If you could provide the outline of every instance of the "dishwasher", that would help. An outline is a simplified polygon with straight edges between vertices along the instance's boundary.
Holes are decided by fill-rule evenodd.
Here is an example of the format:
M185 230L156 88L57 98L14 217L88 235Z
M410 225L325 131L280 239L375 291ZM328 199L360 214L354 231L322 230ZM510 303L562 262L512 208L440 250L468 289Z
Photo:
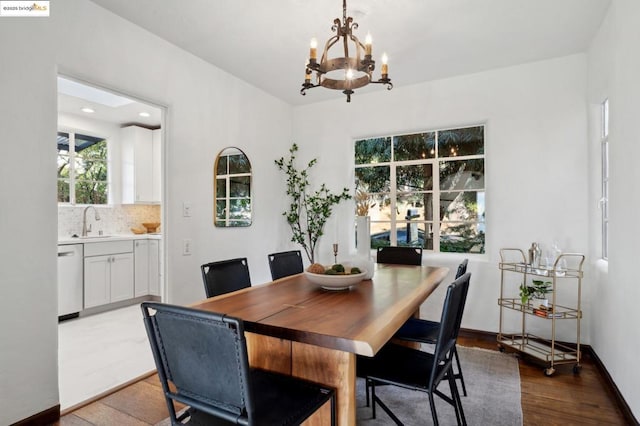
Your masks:
M80 312L83 308L83 244L70 244L68 245L58 245L57 270L58 304L58 317L60 321L72 318L78 317Z

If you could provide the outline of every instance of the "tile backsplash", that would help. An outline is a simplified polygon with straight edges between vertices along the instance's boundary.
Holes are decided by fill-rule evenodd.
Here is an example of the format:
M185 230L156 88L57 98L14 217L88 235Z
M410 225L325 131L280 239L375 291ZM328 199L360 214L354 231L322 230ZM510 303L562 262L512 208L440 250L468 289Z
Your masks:
M113 205L109 206L95 206L101 220L96 221L93 209L89 209L87 213L87 226L92 225L92 230L91 235L98 235L98 231L102 231L105 234L132 234L131 227L142 228L142 222L160 222L160 205ZM78 206L58 205L58 237L68 237L74 234L80 235L82 230L83 211L87 206ZM158 231L162 231L161 226Z

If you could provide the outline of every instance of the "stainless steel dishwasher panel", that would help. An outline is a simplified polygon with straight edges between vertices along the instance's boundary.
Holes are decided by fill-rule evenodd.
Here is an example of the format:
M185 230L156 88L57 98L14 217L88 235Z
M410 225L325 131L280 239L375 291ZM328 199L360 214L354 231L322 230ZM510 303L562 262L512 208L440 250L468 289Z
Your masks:
M65 319L71 317L75 317L83 308L83 244L71 244L67 245L58 245L58 262L57 278L58 294L58 315L60 319Z

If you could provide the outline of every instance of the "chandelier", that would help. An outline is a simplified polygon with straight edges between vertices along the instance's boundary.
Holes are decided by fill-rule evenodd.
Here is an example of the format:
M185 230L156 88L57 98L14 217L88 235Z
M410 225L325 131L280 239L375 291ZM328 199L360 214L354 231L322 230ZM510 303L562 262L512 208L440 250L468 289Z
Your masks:
M373 81L373 72L375 68L375 62L372 58L372 39L368 33L363 45L352 31L358 28L358 24L354 22L352 17L347 17L346 10L346 0L343 0L343 19L336 18L331 29L335 34L326 43L319 63L317 59L317 40L313 38L310 45L310 54L305 70L305 79L300 94L306 95L306 90L321 86L329 89L340 90L345 94L349 103L354 90L371 83L384 84L389 91L394 87L388 74L387 54L382 55L381 79ZM329 50L339 42L342 46L342 57L328 58ZM311 82L313 72L316 73L315 84ZM351 47L351 54L355 53L355 56L349 56Z

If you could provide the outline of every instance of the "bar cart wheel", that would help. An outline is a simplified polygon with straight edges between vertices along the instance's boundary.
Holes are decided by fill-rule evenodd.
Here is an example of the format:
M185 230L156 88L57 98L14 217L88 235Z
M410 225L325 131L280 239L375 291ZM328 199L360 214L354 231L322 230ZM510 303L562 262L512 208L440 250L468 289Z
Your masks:
M573 368L573 373L577 375L580 374L582 367L580 364L575 364Z
M544 371L545 376L550 377L555 373L555 368L551 367L550 368L546 368Z
M498 344L497 347L498 345L498 350L502 353L506 352L505 351L505 347L502 345Z

